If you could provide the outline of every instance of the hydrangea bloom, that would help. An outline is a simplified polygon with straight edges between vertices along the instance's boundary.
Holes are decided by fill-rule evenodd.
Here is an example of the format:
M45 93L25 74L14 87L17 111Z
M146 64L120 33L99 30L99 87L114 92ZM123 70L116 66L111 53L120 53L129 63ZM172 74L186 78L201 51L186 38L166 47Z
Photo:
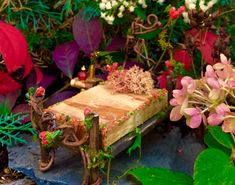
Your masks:
M201 123L212 125L218 125L222 124L222 128L224 132L228 132L235 133L235 114L233 111L235 108L234 103L230 100L235 98L234 90L235 88L235 68L231 65L231 61L226 58L222 53L221 56L221 62L213 65L214 66L209 65L206 67L206 71L203 77L199 80L195 80L190 77L183 77L181 81L182 89L173 91L173 99L169 102L173 107L169 118L173 121L178 121L183 115L186 119L186 122L189 127L194 128L199 127Z

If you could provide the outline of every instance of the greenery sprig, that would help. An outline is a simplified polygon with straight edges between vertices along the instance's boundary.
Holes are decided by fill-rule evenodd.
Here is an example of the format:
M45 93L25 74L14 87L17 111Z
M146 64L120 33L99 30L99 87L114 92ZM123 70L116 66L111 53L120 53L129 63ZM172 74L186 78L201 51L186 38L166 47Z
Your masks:
M25 124L22 123L23 121L28 115L24 115L21 113L15 113L17 114L10 113L12 114L0 115L0 145L4 145L11 146L18 143L27 143L19 134L21 133L18 131L25 131L35 134L31 126L31 122Z

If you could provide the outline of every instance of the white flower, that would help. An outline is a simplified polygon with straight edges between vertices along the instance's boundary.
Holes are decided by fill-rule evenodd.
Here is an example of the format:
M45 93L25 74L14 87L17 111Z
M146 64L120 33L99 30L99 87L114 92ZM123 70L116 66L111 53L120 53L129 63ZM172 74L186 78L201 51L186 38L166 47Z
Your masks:
M107 0L103 0L100 2L104 3L107 3Z
M195 9L196 9L196 5L194 4L189 4L187 8L190 10Z
M142 4L142 8L147 8L147 5L146 4Z
M133 12L135 8L134 6L130 6L129 9L130 12Z
M183 12L182 15L184 19L185 24L186 23L190 23L190 20L188 16L188 12Z
M105 10L106 6L105 3L100 3L99 6L100 10Z
M106 16L106 18L105 18L107 22L107 23L112 25L114 20L115 19L113 15L108 15L110 16Z
M105 20L106 14L107 13L102 12L101 13L101 18L104 18Z
M116 6L118 4L116 0L113 0L112 3L112 7Z
M145 0L138 0L138 3L142 5L143 4L145 4Z
M123 4L126 8L127 7L129 6L129 3L126 1L124 1Z
M112 9L112 6L110 2L107 2L106 5L106 9L108 10Z
M119 8L119 11L122 12L126 9L125 8L122 4Z
M121 12L120 12L116 15L120 18L124 17L123 16L123 13Z
M159 4L163 4L165 0L159 0L157 1Z

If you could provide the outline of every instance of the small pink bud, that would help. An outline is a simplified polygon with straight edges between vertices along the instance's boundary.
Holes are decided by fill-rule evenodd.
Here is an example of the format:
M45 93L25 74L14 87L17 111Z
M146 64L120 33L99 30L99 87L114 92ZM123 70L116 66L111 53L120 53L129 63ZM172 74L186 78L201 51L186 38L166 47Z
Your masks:
M85 108L84 111L84 116L88 116L87 115L92 113L93 111L89 108Z
M36 90L36 97L41 97L45 95L45 89L42 87L38 87Z
M179 16L179 12L174 8L176 7L172 7L169 12L170 18L174 20L175 18L176 20Z

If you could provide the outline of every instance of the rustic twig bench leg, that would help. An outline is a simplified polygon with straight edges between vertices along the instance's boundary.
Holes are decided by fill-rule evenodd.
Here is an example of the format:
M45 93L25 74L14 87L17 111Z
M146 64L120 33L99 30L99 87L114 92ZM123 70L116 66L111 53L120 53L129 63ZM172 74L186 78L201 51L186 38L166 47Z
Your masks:
M93 118L93 123L89 133L90 137L89 142L89 146L91 151L90 156L91 160L95 157L99 149L99 117L96 113ZM99 174L99 170L97 166L96 168L91 168L90 171L90 180L91 184L93 184L97 185L101 183L101 178Z
M96 160L98 151L99 151L99 138L100 140L99 133L99 116L96 114L90 114L87 116L92 116L92 125L90 129L89 130L89 149L87 150L83 150L81 153L83 158L84 168L83 185L87 185L88 184L93 185L97 185L101 184L101 178L99 174L99 169L98 167L94 167L91 165L93 162L93 160Z

